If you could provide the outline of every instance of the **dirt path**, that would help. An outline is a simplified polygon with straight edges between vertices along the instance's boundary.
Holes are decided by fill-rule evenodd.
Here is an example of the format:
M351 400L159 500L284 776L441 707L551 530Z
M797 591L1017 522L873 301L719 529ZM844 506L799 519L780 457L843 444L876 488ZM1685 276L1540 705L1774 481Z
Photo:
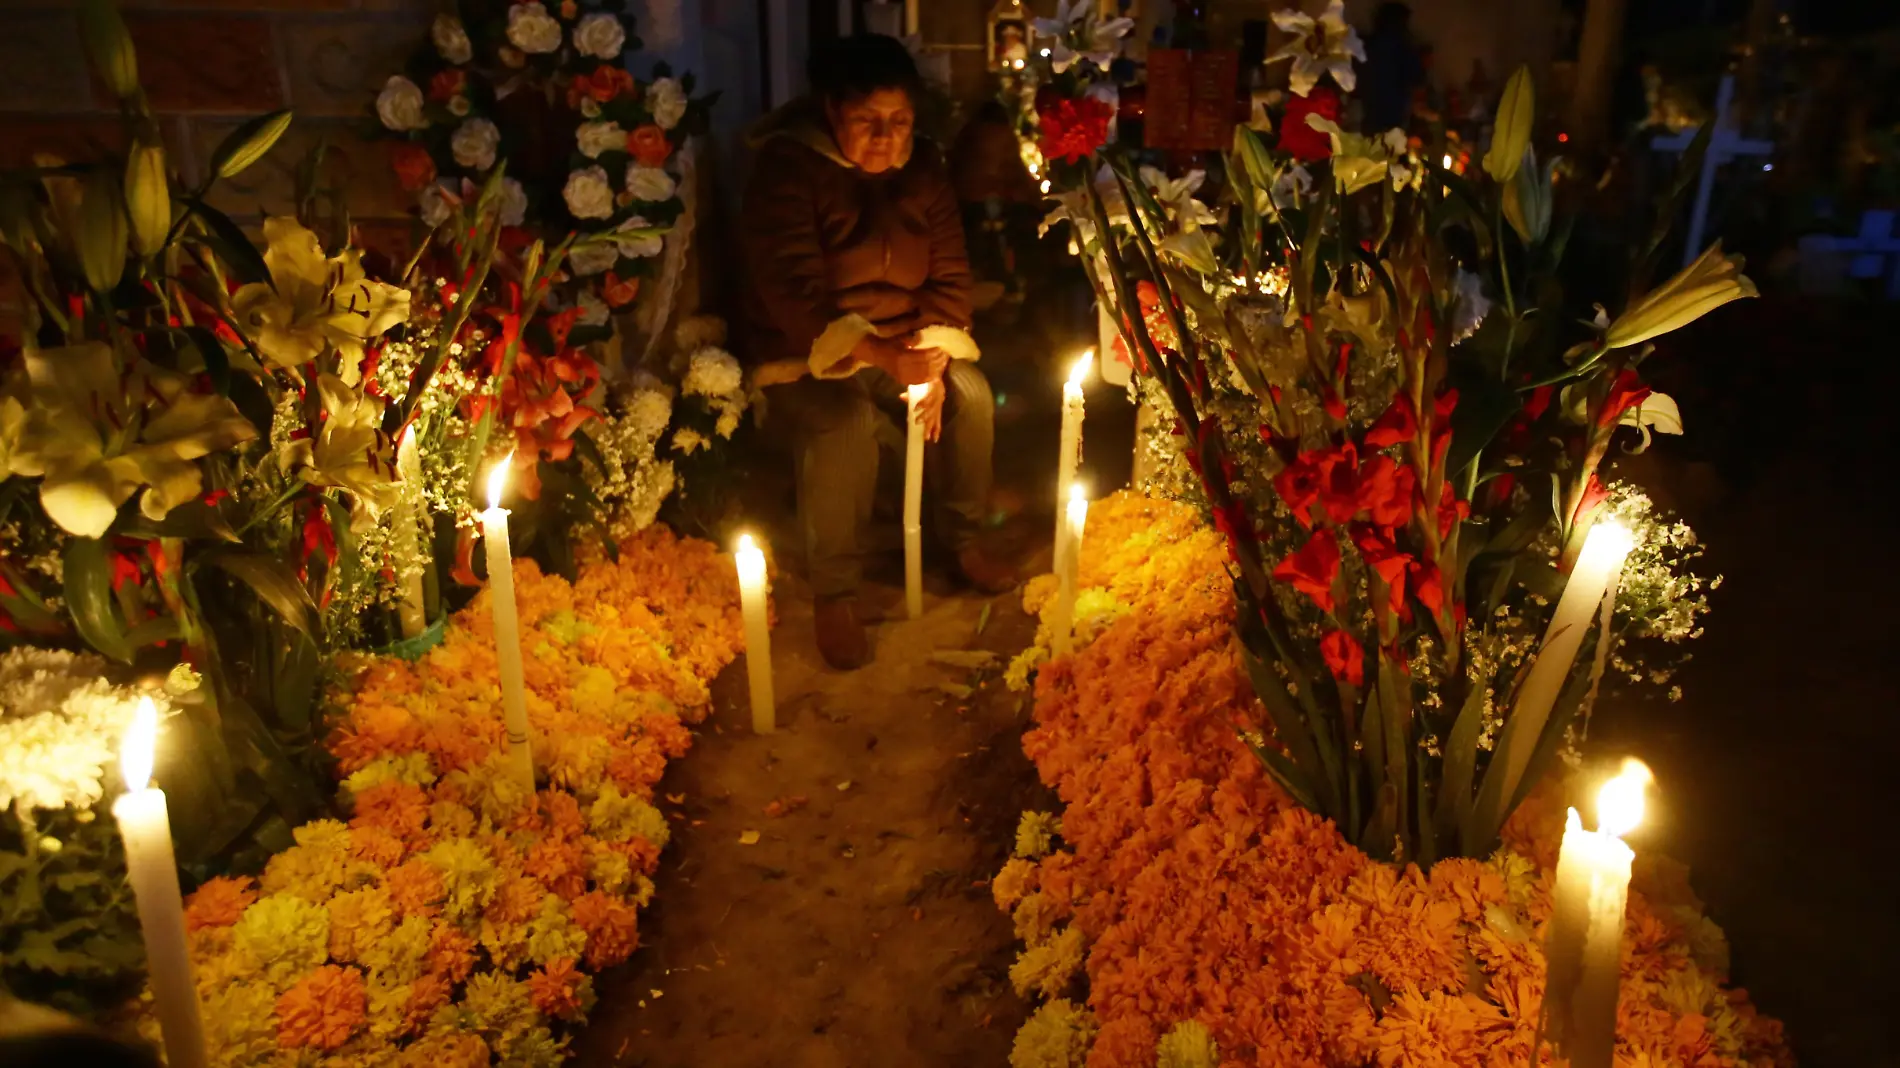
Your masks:
M687 758L674 764L660 790L675 829L657 877L655 904L641 919L646 945L627 966L603 978L591 1025L577 1040L578 1065L680 1068L711 1066L1002 1066L1023 1012L1005 976L1013 955L1009 922L991 904L987 881L1003 861L1017 815L1034 789L1033 773L1020 753L1023 702L995 679L1008 656L1027 641L1029 623L1012 594L996 598L980 636L985 600L968 596L929 598L925 618L879 625L876 662L851 675L826 670L812 646L810 608L790 577L780 580L780 623L773 635L780 731L766 738L750 733L741 663L715 684L715 707ZM1000 649L1002 660L977 692L959 700L938 687L972 682L970 671L932 662L932 650Z

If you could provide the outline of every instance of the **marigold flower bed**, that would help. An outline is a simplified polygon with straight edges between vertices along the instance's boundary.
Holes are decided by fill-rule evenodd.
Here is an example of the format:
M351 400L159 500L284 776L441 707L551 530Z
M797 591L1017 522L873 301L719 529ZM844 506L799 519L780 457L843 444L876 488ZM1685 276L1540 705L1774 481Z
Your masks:
M1027 814L1017 851L992 888L1027 946L1011 976L1020 991L1049 998L1019 1033L1013 1068L1181 1068L1188 1065L1526 1065L1530 1061L1544 981L1543 929L1562 824L1562 783L1548 782L1513 818L1494 857L1440 861L1428 871L1373 862L1322 820L1284 798L1235 732L1261 722L1229 629L1233 608L1222 543L1184 506L1120 493L1091 509L1080 580L1114 602L1094 612L1100 631L1070 659L1044 664L1036 681L1035 724L1023 746L1065 805L1054 850L1050 816ZM1743 991L1726 986L1727 948L1719 929L1703 915L1681 867L1642 848L1630 897L1618 1029L1619 1066L1792 1064L1778 1021L1759 1015ZM1078 970L1086 974L1086 1008L1075 999ZM1025 598L1032 609L1046 594L1034 585Z
M585 554L574 585L515 562L535 760L548 785L530 800L508 776L487 592L454 618L445 642L416 663L372 656L347 665L349 684L333 697L343 710L329 747L339 763L347 822L321 819L295 829L296 846L274 857L259 878L213 878L190 897L187 918L213 1063L220 1065L553 1065L565 1056L561 1024L582 1021L594 1000L591 974L626 959L639 944L637 910L651 898L650 879L669 830L650 796L666 765L691 745L685 722L703 716L709 678L732 659L742 642L735 578L711 545L655 527L621 544L618 561Z

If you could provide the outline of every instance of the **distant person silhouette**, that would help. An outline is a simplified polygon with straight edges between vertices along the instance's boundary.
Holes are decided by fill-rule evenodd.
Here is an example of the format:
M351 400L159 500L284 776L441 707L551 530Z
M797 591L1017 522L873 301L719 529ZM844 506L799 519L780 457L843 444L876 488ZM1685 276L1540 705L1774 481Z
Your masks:
M1363 109L1363 128L1368 133L1407 127L1415 89L1424 83L1424 67L1410 34L1411 9L1404 3L1388 2L1380 5L1375 15L1373 27L1364 40L1366 59L1360 68L1358 93Z

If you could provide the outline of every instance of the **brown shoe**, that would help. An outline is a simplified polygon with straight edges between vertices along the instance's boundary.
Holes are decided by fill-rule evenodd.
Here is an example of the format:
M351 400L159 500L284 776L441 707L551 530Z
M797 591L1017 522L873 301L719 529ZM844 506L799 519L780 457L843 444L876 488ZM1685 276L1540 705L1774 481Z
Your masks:
M825 661L836 670L848 671L862 666L871 659L871 648L864 626L858 617L855 597L817 599L814 603L814 620L817 646Z
M958 552L956 562L958 571L967 585L985 594L999 594L1015 588L1022 580L1014 567L992 556L976 546L970 546Z

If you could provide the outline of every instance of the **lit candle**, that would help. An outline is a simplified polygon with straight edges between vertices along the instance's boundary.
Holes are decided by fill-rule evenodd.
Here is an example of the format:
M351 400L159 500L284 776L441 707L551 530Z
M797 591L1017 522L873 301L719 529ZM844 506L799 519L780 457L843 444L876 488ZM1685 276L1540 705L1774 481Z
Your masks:
M1080 456L1084 409L1083 382L1092 364L1093 350L1088 350L1073 363L1063 390L1061 429L1056 496L1058 504L1068 499L1075 479ZM1058 566L1063 553L1066 518L1059 507L1055 522L1054 553Z
M921 505L925 436L925 429L919 414L919 405L932 388L930 382L910 386L906 395L908 403L908 425L903 515L907 608L911 619L919 618L922 614Z
M420 518L427 510L420 506L423 496L421 467L415 429L413 425L405 429L398 445L397 462L400 490L395 517L398 544L406 543L412 554L412 563L403 579L403 593L398 608L401 631L404 638L415 638L423 632L427 623L424 605L424 587L422 569L415 561L425 560L426 542L422 534Z
M112 811L119 828L147 956L148 974L168 1065L172 1068L203 1068L207 1063L200 1007L190 961L182 902L164 792L149 785L157 732L157 712L150 698L141 698L134 720L122 744L121 763L127 791L115 801Z
M746 642L746 656L752 718L755 733L768 734L775 730L775 708L767 611L767 578L764 554L755 544L750 534L739 537L735 560L739 584Z
M1067 656L1072 652L1074 608L1079 576L1079 561L1088 503L1081 484L1072 484L1064 516L1064 533L1060 557L1057 562L1059 586L1054 619L1052 623L1052 653L1056 656Z
M1507 759L1501 799L1515 799L1530 754L1566 681L1584 637L1610 584L1633 545L1633 535L1624 527L1612 521L1600 521L1592 527L1562 593L1533 664L1509 715L1518 725L1511 728L1512 739L1498 754Z
M513 452L494 465L488 479L489 508L481 513L489 578L491 610L504 708L506 734L517 779L531 796L534 789L534 770L529 738L517 608L514 588L508 524L509 512L501 504Z
M1619 775L1604 785L1598 796L1598 831L1585 832L1575 808L1569 810L1558 865L1546 938L1547 972L1544 1033L1550 1037L1553 1050L1573 1068L1609 1068L1614 1050L1624 916L1634 852L1620 839L1641 821L1645 788L1652 778L1648 768L1638 760L1628 759Z

